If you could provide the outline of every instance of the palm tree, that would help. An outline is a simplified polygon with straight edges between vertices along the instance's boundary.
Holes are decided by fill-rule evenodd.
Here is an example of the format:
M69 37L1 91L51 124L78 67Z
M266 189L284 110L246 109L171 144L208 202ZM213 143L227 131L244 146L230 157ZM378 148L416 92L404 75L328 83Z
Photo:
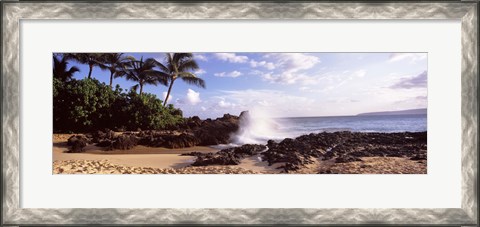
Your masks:
M174 83L176 79L181 78L184 82L204 88L205 88L205 82L203 79L199 78L194 74L191 71L199 69L198 63L194 60L192 53L166 53L166 65L160 64L162 63L157 62L158 67L165 73L168 74L169 88L164 102L164 106L166 106L169 97Z
M111 74L110 75L110 79L109 86L112 87L113 79L114 78L116 78L121 77L125 75L125 71L123 69L129 62L127 57L123 56L122 57L123 53L107 53L102 56L101 62L102 66L109 70Z
M130 60L124 67L124 72L127 80L131 80L139 83L131 88L135 90L138 88L140 88L139 94L141 95L143 91L143 85L148 84L156 85L159 83L163 85L167 86L168 82L168 75L162 72L153 69L157 66L157 61L152 58L149 58L143 61L143 57L139 60L137 60L133 57L126 57Z
M106 70L106 67L103 66L101 60L102 62L102 58L103 54L95 53L75 53L73 54L69 54L68 53L67 58L72 59L82 64L87 64L89 67L88 80L89 78L90 80L94 65L99 67L103 70Z
M69 69L68 68L68 63L67 58L63 55L53 55L53 76L58 79L62 81L66 81L70 80L73 76L73 74L80 71L77 67L74 66ZM61 57L61 58L58 57L62 56Z

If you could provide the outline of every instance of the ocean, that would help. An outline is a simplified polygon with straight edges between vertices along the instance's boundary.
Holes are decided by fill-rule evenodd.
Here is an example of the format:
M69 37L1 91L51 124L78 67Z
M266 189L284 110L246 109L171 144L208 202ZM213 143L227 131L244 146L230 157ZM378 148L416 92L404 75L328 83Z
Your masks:
M313 133L342 131L363 132L403 132L407 131L412 132L427 131L427 115L423 114L417 115L394 115L372 116L343 116L321 117L309 117L277 118L273 119L265 118L252 118L245 122L241 123L239 132L234 137L234 144L259 143L265 143L270 139L277 140L281 140L285 138L293 138L302 135Z

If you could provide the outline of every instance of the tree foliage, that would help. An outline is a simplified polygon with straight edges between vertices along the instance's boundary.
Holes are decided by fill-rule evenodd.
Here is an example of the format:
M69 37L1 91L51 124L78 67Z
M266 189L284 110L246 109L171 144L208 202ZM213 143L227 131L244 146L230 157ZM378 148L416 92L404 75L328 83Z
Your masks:
M67 81L73 78L73 76L75 73L80 71L77 67L73 66L73 67L68 68L68 64L69 64L66 57L64 56L58 55L54 55L53 58L53 77L54 77L62 81Z
M130 61L128 65L124 70L124 74L127 80L129 80L139 83L132 87L133 90L140 89L139 94L141 95L143 92L143 88L145 84L149 84L156 85L158 84L167 85L168 81L168 75L160 71L154 69L156 66L157 61L152 58L148 58L145 60L143 60L143 56L139 61L132 57L129 57Z
M164 64L156 62L157 66L161 69L162 72L166 74L168 79L169 85L168 91L164 101L164 106L166 105L172 89L174 83L177 78L181 79L188 84L197 86L205 89L205 81L195 75L192 71L199 69L198 63L195 60L192 53L166 53L166 63Z
M118 85L113 91L110 86L93 79L62 81L54 77L53 86L53 100L54 132L84 132L108 128L116 130L136 130L139 128L143 130L152 129L162 129L176 124L183 121L182 112L171 105L163 107L161 100L157 99L154 95L145 93L141 95L137 94L133 91L125 93Z

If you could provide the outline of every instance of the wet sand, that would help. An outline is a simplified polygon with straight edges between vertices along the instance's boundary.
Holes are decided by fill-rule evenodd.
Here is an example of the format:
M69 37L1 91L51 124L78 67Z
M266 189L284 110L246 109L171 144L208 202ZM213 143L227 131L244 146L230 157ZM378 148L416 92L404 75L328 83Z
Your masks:
M153 148L141 146L137 146L133 149L125 151L126 150L118 150L106 151L102 148L91 145L86 146L84 153L65 153L68 149L65 143L54 143L53 148L53 161L82 160L107 160L113 164L135 167L169 168L180 168L185 167L194 162L194 157L190 156L181 156L180 154L194 151L203 152L216 152L217 150L206 147L193 147L190 149L177 149L157 148Z

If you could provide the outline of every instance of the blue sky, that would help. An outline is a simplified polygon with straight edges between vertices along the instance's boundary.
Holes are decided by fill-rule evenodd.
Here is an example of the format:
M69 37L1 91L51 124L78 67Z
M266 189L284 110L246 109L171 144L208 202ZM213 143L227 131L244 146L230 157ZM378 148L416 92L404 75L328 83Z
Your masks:
M273 117L317 116L353 115L365 112L400 110L427 107L427 53L422 53L193 53L201 69L195 73L206 81L206 89L189 85L180 80L175 82L169 102L182 109L185 117L197 115L202 118L215 118L227 113L237 115L244 110L260 112ZM156 95L163 100L168 88L164 86L145 85L144 91ZM164 61L165 53L125 53L136 58L155 58L160 61ZM108 84L109 72L95 67L91 76ZM72 62L68 66L76 66L81 70L74 77L82 80L88 73L88 66ZM129 88L136 84L123 78L114 79L114 85L118 84L123 88Z

